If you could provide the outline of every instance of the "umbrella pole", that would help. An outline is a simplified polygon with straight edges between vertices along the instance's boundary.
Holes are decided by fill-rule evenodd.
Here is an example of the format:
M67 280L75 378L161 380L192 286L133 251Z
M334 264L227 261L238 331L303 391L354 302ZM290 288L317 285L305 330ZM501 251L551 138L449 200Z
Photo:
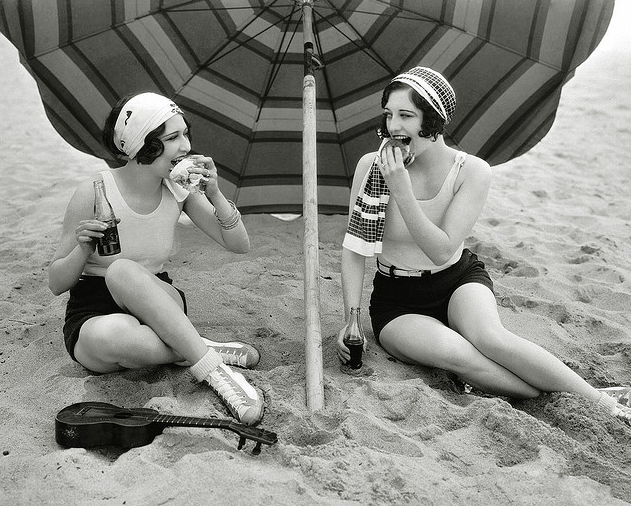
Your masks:
M317 180L316 123L316 91L313 60L313 44L312 11L313 0L302 0L305 68L303 83L303 202L304 236L303 242L305 265L304 285L306 334L305 342L307 407L310 412L321 410L324 406L323 369L322 358L322 343L320 323L320 303L319 280Z

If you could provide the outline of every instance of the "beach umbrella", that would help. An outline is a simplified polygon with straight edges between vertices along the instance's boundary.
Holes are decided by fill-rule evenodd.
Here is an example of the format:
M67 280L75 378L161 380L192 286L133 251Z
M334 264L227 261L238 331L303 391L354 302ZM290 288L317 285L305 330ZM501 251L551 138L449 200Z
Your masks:
M315 57L324 66L315 72L316 93L319 211L323 213L347 213L350 181L359 157L378 143L373 131L378 124L381 91L395 74L420 63L444 73L454 87L458 100L455 117L447 129L446 141L495 165L524 153L543 137L553 122L562 86L602 39L612 13L614 0L315 0L308 2L299 0L2 0L0 7L0 31L18 48L23 64L36 79L50 122L75 148L106 160L113 166L120 164L99 145L100 131L105 116L117 99L130 92L152 90L173 98L186 112L192 123L195 149L212 155L219 168L223 189L243 212L302 212L302 82L304 70L303 5L313 4L312 43Z
M265 212L303 213L305 221L305 305L307 309L307 367L316 362L315 375L312 406L319 406L322 388L317 290L317 213L346 213L354 166L363 153L378 146L374 131L379 122L381 91L395 74L419 64L442 72L452 84L459 100L455 116L447 129L446 142L498 165L527 151L543 137L552 125L563 85L601 40L613 12L613 0L116 0L94 2L87 0L3 0L0 6L0 31L18 48L22 62L37 81L47 115L58 132L75 148L106 160L112 167L121 164L104 150L98 140L104 118L118 98L131 92L155 91L175 99L192 123L195 150L212 155L220 172L222 189L244 213Z

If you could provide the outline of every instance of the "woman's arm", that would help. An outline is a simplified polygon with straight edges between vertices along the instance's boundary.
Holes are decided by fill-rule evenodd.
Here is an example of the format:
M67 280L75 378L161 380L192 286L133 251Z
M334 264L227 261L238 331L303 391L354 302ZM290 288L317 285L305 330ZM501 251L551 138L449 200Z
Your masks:
M247 253L250 248L249 237L241 218L233 229L225 229L220 226L217 216L223 220L228 219L234 212L233 208L224 195L219 192L213 198L212 205L204 195L192 193L187 197L184 206L184 212L188 215L195 225L199 228L207 235L228 250L237 253Z
M343 247L342 253L341 272L345 320L349 316L351 307L360 307L363 288L363 281L365 273L365 257ZM358 194L364 189L361 186L365 179L367 173L370 169L377 153L370 153L365 155L359 160L353 177L353 181L350 194L348 214L349 223Z
M458 247L470 233L484 207L491 182L491 169L487 162L473 156L468 156L461 170L456 185L455 194L442 223L437 225L428 219L418 204L407 171L397 159L396 165L400 165L387 179L388 185L409 231L415 242L436 265L442 265L450 259Z
M343 342L343 338L351 308L360 308L361 304L365 271L365 257L343 247L342 254L341 271L343 299L344 301L344 323L338 334L337 339L338 356L345 364L350 358L350 354L348 349Z
M218 188L217 170L211 157L194 157L200 162L204 164L205 170L204 174L208 180L205 195L191 193L185 201L183 210L195 224L199 228L207 235L230 251L237 253L247 253L250 248L249 236L240 217L233 228L225 228L220 225L220 220L224 222L235 216L235 209Z
M349 351L343 343L343 336L350 310L353 307L359 308L361 305L365 272L365 257L345 248L342 249L341 272L342 288L344 308L344 324L338 335L338 357L344 362L348 361L350 357ZM361 184L364 180L367 172L370 168L376 154L371 152L360 159L355 172L351 192L349 206L349 220L358 195L362 189Z
M86 181L77 188L69 203L64 217L60 242L49 267L49 288L56 295L63 293L73 287L77 282L82 273L89 256L94 252L96 245L94 239L103 236L102 231L106 229L106 225L99 221L93 219L93 202L94 196L92 186L92 181Z
M360 308L362 299L364 277L365 275L365 257L343 247L342 253L341 268L341 276L345 318L347 319L350 313L350 308Z

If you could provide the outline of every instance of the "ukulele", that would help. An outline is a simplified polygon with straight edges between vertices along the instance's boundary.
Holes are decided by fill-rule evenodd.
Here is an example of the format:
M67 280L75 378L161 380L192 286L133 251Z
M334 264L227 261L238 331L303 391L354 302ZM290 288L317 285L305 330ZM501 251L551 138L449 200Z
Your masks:
M202 418L168 415L163 415L152 409L144 408L128 409L101 402L80 402L64 408L55 417L55 437L58 444L67 447L115 446L129 448L147 445L168 426L176 426L225 429L237 433L239 437L238 449L242 448L248 438L257 442L252 454L260 454L261 444L271 445L277 443L277 434L269 431L244 425L230 419L214 418Z

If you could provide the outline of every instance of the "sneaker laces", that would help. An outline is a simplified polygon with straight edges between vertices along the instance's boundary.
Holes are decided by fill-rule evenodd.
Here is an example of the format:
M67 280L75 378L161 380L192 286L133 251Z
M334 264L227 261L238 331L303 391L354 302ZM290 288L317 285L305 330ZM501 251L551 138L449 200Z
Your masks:
M243 343L238 342L218 343L202 338L206 342L207 346L212 348L220 354L225 364L233 366L238 366L244 368L253 367L259 362L260 358L258 351L253 346Z
M224 402L234 416L244 423L250 425L260 420L263 410L263 403L255 389L249 384L241 374L233 371L223 364L221 364L209 374L207 381L211 387Z
M226 350L224 353L223 349L220 353L225 364L229 365L242 367L247 369L248 352L243 350L239 351L235 350Z
M260 355L258 351L255 347L245 343L235 341L223 343L219 342L215 342L206 338L202 337L202 339L208 348L214 350L220 354L224 363L231 366L236 366L244 368L251 368L257 365L260 360ZM174 363L179 366L185 366L190 365L188 361L184 360Z

